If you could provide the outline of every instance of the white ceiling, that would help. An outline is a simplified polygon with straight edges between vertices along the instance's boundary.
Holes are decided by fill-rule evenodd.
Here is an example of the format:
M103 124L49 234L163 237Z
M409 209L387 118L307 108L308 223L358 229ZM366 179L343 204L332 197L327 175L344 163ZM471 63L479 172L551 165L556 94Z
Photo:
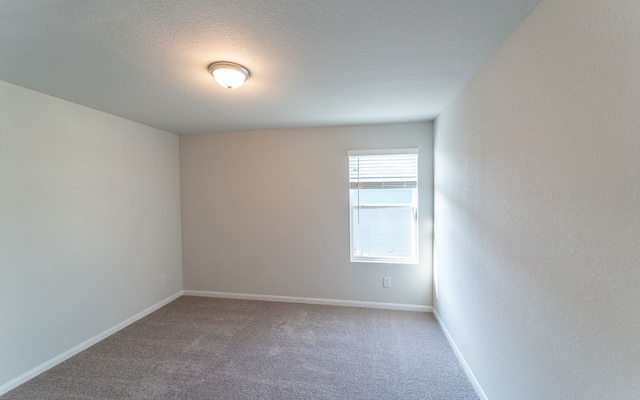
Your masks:
M539 0L130 0L2 0L0 8L0 79L5 81L175 133L186 134L278 128L430 120L437 116L539 2ZM242 88L233 91L218 86L206 69L214 61L234 61L247 67L253 75Z

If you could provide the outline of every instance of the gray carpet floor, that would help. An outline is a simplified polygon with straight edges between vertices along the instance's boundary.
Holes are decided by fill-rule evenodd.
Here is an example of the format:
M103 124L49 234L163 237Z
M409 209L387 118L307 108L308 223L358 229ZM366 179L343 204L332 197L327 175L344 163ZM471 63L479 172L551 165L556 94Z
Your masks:
M440 328L432 314L343 307L207 298L184 296L4 395L0 400L71 399L348 399L478 399Z

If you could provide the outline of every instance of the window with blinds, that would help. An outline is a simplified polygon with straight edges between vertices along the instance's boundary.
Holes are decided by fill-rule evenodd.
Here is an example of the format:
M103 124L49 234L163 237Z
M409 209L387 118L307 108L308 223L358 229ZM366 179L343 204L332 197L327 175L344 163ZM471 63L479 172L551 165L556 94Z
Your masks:
M350 225L351 251L351 261L363 262L418 264L418 191L418 149L395 149L393 150L348 151L349 161Z

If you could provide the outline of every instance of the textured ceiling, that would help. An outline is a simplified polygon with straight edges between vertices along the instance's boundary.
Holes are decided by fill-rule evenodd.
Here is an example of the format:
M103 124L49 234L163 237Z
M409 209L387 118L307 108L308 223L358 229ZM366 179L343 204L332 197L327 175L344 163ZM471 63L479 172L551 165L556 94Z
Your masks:
M5 81L178 134L203 133L278 128L426 120L436 117L531 11L540 0L254 0L3 0L0 9L0 79ZM232 61L245 65L253 75L242 88L233 91L218 86L206 69L212 61Z

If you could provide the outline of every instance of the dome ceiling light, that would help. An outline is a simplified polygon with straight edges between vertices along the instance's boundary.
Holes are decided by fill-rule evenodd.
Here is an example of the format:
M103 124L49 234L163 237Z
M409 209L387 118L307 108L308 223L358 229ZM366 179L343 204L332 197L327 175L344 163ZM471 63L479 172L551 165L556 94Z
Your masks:
M248 69L236 63L223 61L212 63L208 68L209 71L213 76L217 83L226 88L231 89L236 89L242 86L246 80L250 77L250 73Z

